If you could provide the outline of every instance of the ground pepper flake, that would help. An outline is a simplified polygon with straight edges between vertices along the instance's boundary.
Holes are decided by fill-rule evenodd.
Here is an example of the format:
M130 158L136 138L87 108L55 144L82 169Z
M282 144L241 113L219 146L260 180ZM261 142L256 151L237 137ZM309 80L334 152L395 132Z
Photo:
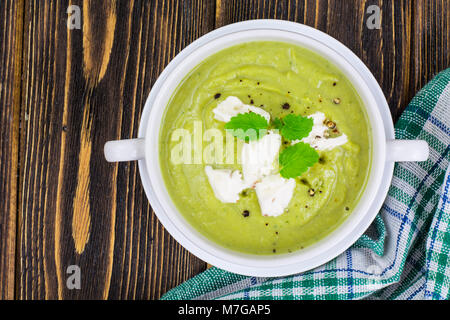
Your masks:
M248 217L250 213L249 210L244 210L242 214L244 217Z
M290 107L289 103L284 103L282 106L283 109L288 110Z
M220 93L216 93L214 96L215 100L216 99L220 98L221 94Z
M336 127L336 123L332 121L328 120L326 123L326 126L330 129L335 129Z

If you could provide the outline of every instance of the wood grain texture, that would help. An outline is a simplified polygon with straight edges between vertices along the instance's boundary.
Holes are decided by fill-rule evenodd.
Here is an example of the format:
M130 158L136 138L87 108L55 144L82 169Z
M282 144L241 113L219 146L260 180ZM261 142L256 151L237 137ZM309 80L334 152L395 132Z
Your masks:
M206 265L180 247L160 225L150 207L143 191L136 164L109 164L104 161L103 146L106 141L136 137L141 113L152 84L168 62L185 46L214 27L214 3L207 1L176 2L172 1L36 1L27 1L25 9L24 80L22 118L26 119L21 156L25 161L22 172L21 233L19 299L104 299L145 299L158 298L163 292L205 269ZM66 11L69 5L78 5L82 14L82 30L69 30L66 25L67 19ZM81 290L70 290L66 287L67 269L71 265L78 265L81 270Z
M412 35L412 40L414 45L413 56L413 64L411 67L414 77L413 88L414 93L419 90L438 73L450 66L450 1L446 0L417 0L414 9L414 31Z
M230 23L259 18L291 20L317 28L340 40L362 59L375 76L387 98L394 120L398 118L412 97L438 72L450 66L450 2L446 0L251 0L104 0L5 0L0 2L0 57L2 63L0 78L0 299L156 299L167 291L208 267L181 247L165 230L155 216L145 197L136 163L107 164L103 156L103 146L106 141L136 137L143 106L153 84L166 65L180 50L205 33ZM381 28L372 30L366 27L369 5L379 5L382 15ZM81 270L81 289L69 290L66 285L69 265L78 265ZM81 16L81 29L69 30L67 9L71 5L79 6Z
M16 227L17 213L17 180L19 156L18 157L19 134L20 92L20 81L22 45L23 1L12 2L3 0L0 4L0 106L0 224L0 300L6 299L10 300L14 298L15 282Z

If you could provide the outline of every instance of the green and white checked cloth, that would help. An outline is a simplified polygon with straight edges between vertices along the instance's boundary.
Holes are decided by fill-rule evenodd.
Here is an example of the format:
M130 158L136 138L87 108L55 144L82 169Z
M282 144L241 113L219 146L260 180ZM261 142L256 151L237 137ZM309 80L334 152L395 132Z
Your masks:
M450 122L450 68L439 74L416 95L395 125L396 139L422 139L427 141L430 147L430 156L428 161L419 163L397 163L389 192L384 204L372 225L354 245L335 259L310 271L291 276L279 278L263 278L242 276L227 272L214 267L196 276L165 294L162 299L332 299L336 300L363 299L450 299L450 225L450 172L449 168Z

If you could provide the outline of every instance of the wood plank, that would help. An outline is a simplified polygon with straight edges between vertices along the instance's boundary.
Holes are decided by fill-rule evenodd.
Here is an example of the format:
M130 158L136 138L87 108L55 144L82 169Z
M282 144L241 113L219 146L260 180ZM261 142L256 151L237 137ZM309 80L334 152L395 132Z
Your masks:
M414 52L414 59L412 67L414 75L414 90L418 91L439 72L450 67L450 1L444 0L417 0L414 10L414 30L413 34Z
M0 21L2 25L0 29L0 61L1 65L0 72L0 106L1 110L0 117L0 300L14 299L15 291L15 263L16 241L17 199L17 189L19 133L20 93L22 38L23 10L23 1L8 0L0 2Z
M217 0L216 26L222 26L234 22L252 19L282 19L297 22L311 26L325 32L340 41L352 50L369 68L379 83L386 97L395 121L415 92L409 89L412 82L409 68L413 63L411 59L412 5L411 1L405 0L377 0L373 1L349 0L293 0L289 1L253 0L238 1ZM370 5L377 5L381 11L381 29L369 29L366 23L371 14L366 11Z
M17 205L19 238L16 294L22 299L93 298L136 299L155 298L204 269L206 265L180 247L158 222L147 201L140 182L136 164L107 165L103 160L102 147L106 140L136 137L143 105L152 85L164 67L177 52L198 37L216 27L243 20L261 18L285 19L310 25L328 33L345 44L364 61L380 84L388 100L395 120L411 98L432 76L450 65L449 40L449 2L445 0L383 0L328 0L252 1L248 0L186 1L110 1L93 5L94 0L26 1L24 30L23 69L21 63L23 0L0 2L0 17L6 27L0 31L0 56L8 67L0 69L0 103L2 107L0 138L0 251L0 299L14 297L14 266L16 217ZM66 30L67 7L71 4L80 6L82 15L82 30ZM382 12L381 30L371 30L366 27L368 5L378 5ZM67 266L80 265L82 278L80 290L67 290ZM20 141L20 183L16 194L18 146ZM19 139L19 106L22 99L22 106L20 115L22 126ZM20 70L23 70L23 85L20 87Z
M122 299L153 299L206 268L206 264L182 249L160 225L150 207L142 188L136 163L107 164L103 156L103 144L109 140L136 137L141 112L152 85L165 66L183 47L214 27L214 3L210 1L109 1L100 3L94 0L50 1L28 0L25 10L24 56L24 81L22 93L24 126L21 153L23 168L21 172L21 241L20 252L19 297L23 299L97 299L101 298ZM68 4L80 6L82 21L82 30L69 30L66 25ZM81 268L81 289L70 290L66 287L67 267L75 264Z

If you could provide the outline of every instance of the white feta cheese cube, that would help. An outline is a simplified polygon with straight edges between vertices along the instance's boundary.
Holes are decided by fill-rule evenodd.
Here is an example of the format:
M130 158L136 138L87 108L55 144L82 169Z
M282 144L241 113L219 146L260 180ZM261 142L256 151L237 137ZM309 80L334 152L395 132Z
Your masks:
M244 180L247 186L252 187L265 176L273 173L276 168L275 163L281 144L281 135L277 134L270 130L269 133L258 140L247 143L244 143L241 154L241 161Z
M210 166L205 166L205 172L208 178L210 184L217 199L224 203L236 203L239 199L239 193L246 188L246 187L242 179L241 173L237 170L233 172L228 169L214 169Z
M311 131L309 135L303 139L299 140L292 141L292 144L296 144L300 141L308 144L315 149L321 151L327 150L331 150L335 148L348 142L348 137L344 134L338 137L334 138L329 138L325 137L325 132L327 132L329 128L325 124L324 122L326 118L324 113L320 112L317 112L307 117L313 119L313 126Z
M223 101L217 105L217 107L212 110L214 114L214 118L219 121L226 122L230 122L231 118L239 114L244 113L253 112L262 116L269 122L270 120L270 114L261 108L249 105L244 104L240 99L234 96L229 96Z
M257 183L255 189L261 210L263 216L278 216L284 213L293 195L296 184L295 179L286 179L277 174L264 177L261 181Z

